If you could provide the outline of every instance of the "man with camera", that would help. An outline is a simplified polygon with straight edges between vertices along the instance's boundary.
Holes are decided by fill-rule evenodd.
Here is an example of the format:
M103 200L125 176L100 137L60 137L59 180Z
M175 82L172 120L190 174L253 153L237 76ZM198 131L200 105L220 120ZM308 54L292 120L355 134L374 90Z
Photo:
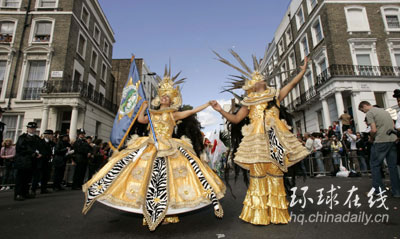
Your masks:
M393 129L394 125L393 121L389 113L383 109L374 107L367 101L362 101L359 105L358 109L366 114L367 122L371 129L370 134L373 142L372 153L373 157L371 157L370 162L372 174L372 185L375 190L374 194L377 194L384 190L384 186L382 180L380 170L384 159L386 158L389 170L393 197L400 198L400 181L397 169L397 151L395 142L398 138L392 134L387 134L388 131Z

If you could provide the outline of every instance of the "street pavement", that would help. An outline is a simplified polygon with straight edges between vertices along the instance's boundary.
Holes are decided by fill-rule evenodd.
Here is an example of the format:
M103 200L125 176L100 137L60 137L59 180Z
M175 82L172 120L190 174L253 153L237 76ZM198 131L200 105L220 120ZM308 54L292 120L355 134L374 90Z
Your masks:
M39 238L69 239L84 238L116 238L120 239L131 238L242 238L246 239L261 238L333 238L337 239L354 238L379 238L400 239L400 199L389 197L379 201L380 197L371 198L377 200L373 206L369 205L366 193L370 190L371 179L367 176L359 178L337 178L328 176L321 178L309 178L304 182L298 178L295 200L289 199L294 205L289 209L294 219L287 225L255 226L244 222L239 219L246 188L240 177L236 183L229 179L233 194L228 190L226 196L221 201L224 211L224 219L216 218L211 206L192 212L181 215L179 224L160 225L154 232L150 232L146 226L142 226L142 216L121 211L96 203L85 217L81 212L84 201L84 196L82 192L69 190L42 195L38 194L36 198L19 202L13 201L13 191L0 192L0 238L8 239ZM345 202L353 185L359 189L351 196L351 209ZM334 188L341 187L332 193L328 192L333 184ZM358 203L353 202L357 193L359 198ZM337 222L327 222L334 217ZM331 207L330 198L334 199ZM368 215L371 221L366 222ZM304 205L304 197L307 203ZM355 204L361 204L357 208ZM383 222L379 221L382 217Z

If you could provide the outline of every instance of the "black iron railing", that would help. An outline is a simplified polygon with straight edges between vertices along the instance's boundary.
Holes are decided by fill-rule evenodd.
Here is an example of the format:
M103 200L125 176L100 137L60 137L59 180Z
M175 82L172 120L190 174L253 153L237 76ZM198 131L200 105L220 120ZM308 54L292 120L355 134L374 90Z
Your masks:
M47 81L42 89L42 93L46 94L65 93L77 93L82 97L87 99L97 104L114 113L116 113L118 109L118 105L115 104L111 101L105 98L104 95L96 91L91 88L86 84L81 81L56 80L55 80Z

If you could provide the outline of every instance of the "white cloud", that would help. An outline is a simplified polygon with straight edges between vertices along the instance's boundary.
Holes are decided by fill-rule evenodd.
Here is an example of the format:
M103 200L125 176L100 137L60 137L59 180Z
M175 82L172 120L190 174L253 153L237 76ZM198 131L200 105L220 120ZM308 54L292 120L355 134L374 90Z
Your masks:
M208 107L208 108L198 113L198 119L204 128L203 130L206 136L210 134L216 130L218 131L223 129L224 127L220 124L224 124L224 120L222 118L221 114L215 111L212 107ZM218 102L222 107L225 105L230 105L231 101L230 99L219 99Z

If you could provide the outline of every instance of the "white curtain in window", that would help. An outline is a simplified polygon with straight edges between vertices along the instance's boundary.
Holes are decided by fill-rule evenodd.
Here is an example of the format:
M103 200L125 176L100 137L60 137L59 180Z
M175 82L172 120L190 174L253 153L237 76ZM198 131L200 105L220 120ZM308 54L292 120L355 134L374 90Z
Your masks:
M46 61L31 61L30 64L27 82L26 85L27 88L37 88L42 87L45 80L45 73Z
M3 84L6 68L6 61L0 61L0 89L2 85L2 82Z
M0 33L3 34L7 34L12 35L14 31L14 22L2 22L0 28Z
M356 56L357 60L357 64L360 65L366 66L370 66L372 65L371 61L370 54L357 54Z
M348 20L347 18L348 29L351 31L356 31L369 30L368 21L368 20L364 13L362 9L354 8L347 10L347 14Z
M38 22L37 24L36 31L36 35L49 35L51 34L52 24L51 22Z
M19 5L19 1L21 0L4 0L4 6L7 7L18 7Z

